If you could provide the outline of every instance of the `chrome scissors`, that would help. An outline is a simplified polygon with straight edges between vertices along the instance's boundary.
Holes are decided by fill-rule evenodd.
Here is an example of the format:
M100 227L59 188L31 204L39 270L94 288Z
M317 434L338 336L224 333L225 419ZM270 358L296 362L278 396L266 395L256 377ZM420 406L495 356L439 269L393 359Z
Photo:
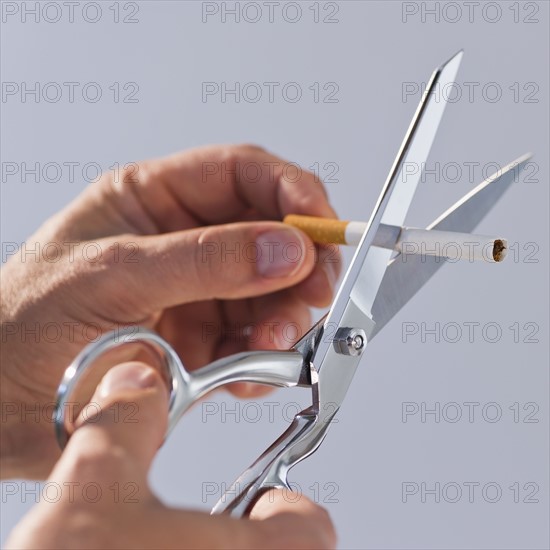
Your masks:
M297 414L289 427L235 482L214 506L212 513L227 513L237 518L246 515L260 494L270 488L290 488L287 481L288 470L318 449L345 397L365 349L377 334L445 262L434 256L412 256L400 262L400 254L389 249L372 246L380 224L402 227L408 210L421 177L421 169L411 173L403 168L409 163L424 166L446 105L445 101L435 99L435 88L453 84L463 55L462 50L433 72L349 267L328 314L313 326L290 350L242 352L216 361L194 372L188 372L172 347L156 333L140 327L106 334L83 350L67 369L58 390L54 420L59 444L63 449L68 439L71 427L65 408L77 384L83 375L104 352L127 343L141 342L155 350L162 359L162 367L170 388L168 434L193 403L212 390L229 383L243 381L282 387L306 387L311 389L311 406ZM473 230L526 165L531 155L523 155L480 184L435 220L427 229L468 232Z

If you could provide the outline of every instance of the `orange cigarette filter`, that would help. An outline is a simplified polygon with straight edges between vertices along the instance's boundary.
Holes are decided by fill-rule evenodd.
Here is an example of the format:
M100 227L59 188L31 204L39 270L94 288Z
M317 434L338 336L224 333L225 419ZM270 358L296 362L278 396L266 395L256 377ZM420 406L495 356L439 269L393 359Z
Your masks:
M284 223L290 225L299 229L308 235L314 242L322 244L346 244L345 233L346 228L349 222L340 220L301 215L289 214L283 220Z

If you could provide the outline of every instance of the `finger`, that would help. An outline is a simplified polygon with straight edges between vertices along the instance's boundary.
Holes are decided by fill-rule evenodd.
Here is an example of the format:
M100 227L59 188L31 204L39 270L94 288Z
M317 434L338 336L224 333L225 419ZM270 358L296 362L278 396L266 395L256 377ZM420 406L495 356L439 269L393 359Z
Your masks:
M310 274L314 265L314 246L305 234L282 223L270 222L228 224L148 237L139 238L135 263L118 262L109 264L109 270L93 270L94 280L109 295L118 296L124 284L123 296L129 298L140 297L131 304L141 308L144 316L160 309L180 304L218 298L233 299L262 295L295 285Z
M215 351L220 341L224 321L222 314L222 302L215 299L176 306L163 311L162 317L155 329L162 337L172 345L188 371L192 371L204 366L216 359ZM233 303L243 303L247 300L234 300Z
M311 327L311 312L294 288L290 288L266 295L246 300L226 301L222 303L224 324L218 327L216 332L212 331L213 337L217 339L219 343L215 358L222 357L230 353L248 350L287 350Z
M236 353L249 350L289 349L311 327L311 317L310 310L293 289L286 289L281 291L251 299L199 302L171 308L165 311L161 321L156 329L173 347L182 360L186 368L191 371L206 365L212 361ZM248 398L265 395L273 389L262 384L235 383L227 386L228 390L239 397Z
M211 516L198 512L186 512L160 507L151 510L148 518L151 528L146 531L153 536L146 536L142 541L144 547L213 549L215 548L264 549L290 548L295 549L335 549L336 539L334 529L327 513L304 497L287 499L282 491L274 490L263 496L254 508L250 519L237 520L224 515Z
M297 543L299 548L336 548L336 535L334 527L326 510L315 504L301 494L292 492L288 490L273 490L265 492L254 506L250 514L250 520L260 520L271 533L278 538L277 542L281 548L294 547Z
M267 219L279 219L291 212L328 217L335 217L334 211L330 206L322 182L312 172L302 169L298 165L271 154L259 147L247 145L222 145L197 148L156 161L154 172L162 174L162 181L186 208L199 219L210 224L218 224L237 219L252 208ZM153 186L142 185L140 189L144 193L154 194Z
M132 362L114 367L105 375L90 402L94 407L85 407L76 424L76 430L71 437L62 460L79 465L86 463L86 472L89 476L102 478L106 472L115 477L117 471L128 472L129 470L141 480L145 480L152 460L163 440L167 429L168 401L168 393L167 388L157 371L142 363ZM79 471L80 477L84 473Z
M309 308L300 298L294 289L288 289L271 294L244 301L228 301L223 304L226 324L220 327L219 333L214 336L219 336L219 344L217 349L216 358L247 350L254 350L289 349L311 327L311 314ZM268 394L273 388L269 386L249 383L236 383L227 386L228 391L241 398L248 398L257 397Z
M300 295L301 299L310 306L319 308L326 307L330 304L333 298L337 282L341 273L342 261L341 254L337 245L317 245L317 254L315 263L315 267L309 277L296 286L295 292Z
M81 240L104 237L110 234L128 232L146 234L169 232L205 225L226 223L239 220L260 219L280 220L288 213L335 217L334 211L329 204L322 182L311 172L271 154L259 147L247 145L221 145L192 149L163 158L135 163L118 173L105 173L98 186L91 186L67 211L72 219L78 219L78 224L65 224L67 235L77 236ZM109 206L101 210L102 223L88 213L90 203Z

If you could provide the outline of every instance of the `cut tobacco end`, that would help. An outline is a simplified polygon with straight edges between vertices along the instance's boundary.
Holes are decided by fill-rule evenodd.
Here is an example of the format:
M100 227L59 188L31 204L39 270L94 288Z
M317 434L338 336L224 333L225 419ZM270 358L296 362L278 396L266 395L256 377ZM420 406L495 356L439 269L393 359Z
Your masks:
M495 239L493 247L493 260L496 262L500 262L504 260L507 254L507 241L503 239Z

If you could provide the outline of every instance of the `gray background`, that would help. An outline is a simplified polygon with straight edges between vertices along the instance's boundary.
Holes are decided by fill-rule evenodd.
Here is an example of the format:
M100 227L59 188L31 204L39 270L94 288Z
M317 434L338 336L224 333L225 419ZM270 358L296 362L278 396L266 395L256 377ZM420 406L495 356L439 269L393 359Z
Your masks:
M479 82L472 102L464 97L448 107L428 163L458 163L464 172L457 182L429 179L420 185L408 224L425 225L484 178L480 167L492 162L503 165L527 151L535 152L537 174L520 179L478 228L480 233L503 233L519 246L517 257L499 265L461 263L446 266L378 337L365 356L338 419L320 450L290 473L305 495L325 503L335 521L341 548L548 548L548 185L548 2L493 2L502 13L475 8L471 22L465 5L458 21L450 3L405 3L420 10L403 21L403 3L366 1L338 2L337 23L314 23L313 2L301 2L302 15L296 23L286 22L278 8L271 23L266 9L258 24L212 16L203 24L201 1L138 2L137 23L113 23L112 2L101 2L103 16L97 23L85 23L78 7L72 24L66 14L57 23L22 21L19 13L2 24L2 81L99 82L104 92L103 100L48 103L12 97L2 102L2 163L98 162L103 168L207 143L254 142L305 167L334 161L338 166L337 182L327 183L332 203L344 219L367 219L420 96L402 99L403 82L425 82L433 68L462 47L466 52L457 82ZM213 495L203 502L203 482L228 483L285 427L284 404L308 399L306 393L279 391L265 400L279 403L272 423L263 404L259 422L217 414L203 421L201 405L191 411L159 453L151 475L152 484L166 503L208 509L216 500ZM2 243L22 242L36 227L80 192L87 185L78 172L75 182L22 181L19 175L2 180ZM201 82L300 82L304 99L294 105L277 95L274 102L221 102L219 96L201 101ZM489 343L478 328L472 343L465 334L456 344L418 335L402 340L404 322L442 323L495 322L503 329L499 343ZM460 403L479 402L473 422L420 421L418 415L403 423L402 402ZM479 482L473 501L469 503L466 488L458 503L421 501L419 494L402 503L402 482L434 484ZM2 541L32 503L2 495ZM137 103L114 103L108 87L115 82L138 82ZM308 87L315 83L337 82L337 103L315 103ZM538 485L537 503L515 503L509 486L518 481L521 488L530 481ZM524 323L536 323L538 343L516 343L510 326L518 322L521 341L528 335ZM491 481L503 488L499 502L489 503L481 496L481 487ZM502 420L492 423L483 419L481 405L494 401L502 410ZM502 90L502 99L491 103L481 91L491 81ZM538 423L525 423L524 403L536 403ZM220 393L209 401L233 408L232 398ZM531 241L539 248L530 264L524 246ZM517 402L522 413L516 424L509 406ZM421 8L438 9L441 18L419 13ZM509 88L517 82L521 93L518 102ZM479 163L470 179L465 163ZM333 8L320 2L321 19ZM131 9L120 2L121 18Z

